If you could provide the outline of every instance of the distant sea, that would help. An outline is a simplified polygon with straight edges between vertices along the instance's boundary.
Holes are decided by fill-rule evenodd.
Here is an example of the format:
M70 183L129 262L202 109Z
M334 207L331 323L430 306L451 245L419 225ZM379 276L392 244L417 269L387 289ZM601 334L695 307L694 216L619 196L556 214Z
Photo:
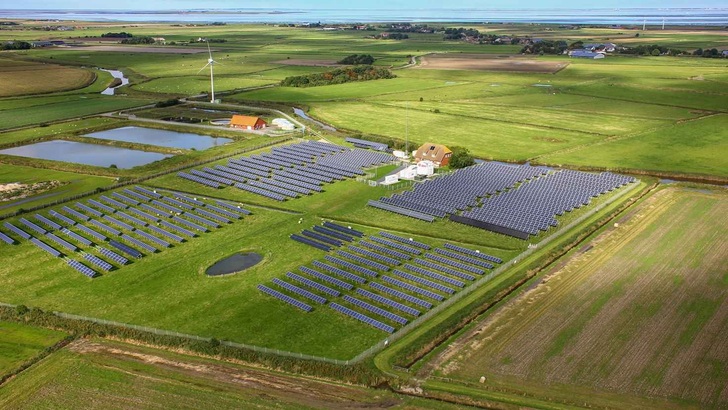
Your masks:
M506 23L511 22L528 23L628 25L637 24L661 25L664 18L666 25L697 25L728 26L728 8L671 8L573 9L443 9L286 9L241 8L239 9L134 11L110 10L14 10L0 9L0 18L69 21L203 23L312 23L403 22Z

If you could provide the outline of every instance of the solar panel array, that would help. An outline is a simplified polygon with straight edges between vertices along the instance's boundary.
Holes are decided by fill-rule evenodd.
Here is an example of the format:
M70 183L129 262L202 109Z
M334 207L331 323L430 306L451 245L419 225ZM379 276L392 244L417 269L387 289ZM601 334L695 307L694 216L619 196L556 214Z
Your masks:
M294 285L277 278L274 278L272 282L286 289L316 302L320 304L325 304L327 300L326 298L317 295L313 293Z
M361 248L357 246L352 245L347 248L365 256L369 258L375 259L388 264L393 265L399 265L402 263L398 260L387 256L381 255L371 251Z
M367 281L364 278L335 267L326 264L319 261L314 261L313 264L317 267L338 275L353 281L360 283L364 283Z
M63 228L59 231L61 232L69 237L82 244L86 246L92 246L92 242L86 238L67 228Z
M479 274L483 274L484 270L483 269L467 265L467 264L445 258L434 254L429 253L424 255L425 257L441 263L474 273ZM441 270L441 268L437 268Z
M48 212L51 216L64 223L69 226L73 226L77 223L73 220L53 210L52 210Z
M378 270L389 271L390 268L387 266L378 262L372 261L368 259L345 251L339 250L337 252L339 255L349 259L363 264Z
M15 240L7 235L1 232L0 233L0 240L1 240L6 243L11 245L15 244Z
M416 248L405 245L374 236L370 236L369 239L373 241L399 250L417 255L421 255L422 251Z
M407 324L408 320L398 315L360 300L346 294L343 298L344 300L364 309L394 321L403 325Z
M350 262L330 255L326 255L325 258L327 261L332 262L344 267L349 268L363 274L374 277L379 276L376 272L372 270L355 264Z
M384 237L419 248L426 250L430 250L430 246L419 242L396 235L386 232L381 231L379 234Z
M303 266L298 268L303 272L313 276L319 279L330 283L347 290L352 290L354 286L349 283L330 276L322 273L310 268Z
M294 306L307 312L311 311L312 307L291 297L270 288L264 285L258 285L257 288L265 293Z
M35 245L50 254L55 257L59 257L62 255L59 251L34 237L30 237L30 241Z
M30 239L31 235L19 228L9 222L4 222L4 226L9 229L14 233L25 239Z
M73 259L68 258L66 261L68 265L72 267L86 276L90 278L94 278L98 274L94 270L79 262Z
M83 253L83 257L90 262L105 271L110 271L113 267L113 265L112 265L100 258L94 255L87 253Z
M473 280L474 278L472 275L459 271L456 269L438 264L427 260L418 258L414 260L414 262L424 266L444 272L454 276L469 280Z
M314 281L291 272L288 272L287 275L288 277L297 281L305 285L315 289L319 290L332 296L336 297L340 296L341 293L337 290L331 288Z
M389 333L392 333L396 330L392 326L385 324L370 317L362 314L351 309L345 307L336 303L331 303L330 306L334 309L338 311L354 318Z
M494 266L490 263L484 261L480 259L473 258L440 248L435 249L436 252L451 258L457 259L463 262L483 267L491 270Z
M122 265L125 265L129 263L128 259L108 249L98 246L96 249L103 255L118 263Z
M427 286L434 289L442 291L449 294L453 294L456 290L443 285L420 277L397 269L392 271L392 273L401 277L408 280Z
M414 265L409 264L405 264L404 267L412 271L429 277L461 288L465 286L465 283L459 280L454 279L445 275L430 271ZM461 275L466 276L462 278L472 281L476 278L466 274Z
M78 249L76 246L53 234L54 233L47 232L45 235L47 238L52 240L52 241L73 252L77 251Z
M389 306L406 313L410 314L414 316L418 316L421 314L419 310L410 307L377 294L371 292L361 288L358 288L356 292L363 296L375 301Z
M473 250L461 247L453 244L445 243L444 246L445 248L469 255L474 256L500 264L503 261L499 258L495 257L482 253L477 250Z
M61 226L55 222L52 221L42 215L38 214L33 215L38 221L52 229L61 229Z
M46 233L47 231L43 228L32 222L24 218L20 218L19 221L27 227L42 235Z

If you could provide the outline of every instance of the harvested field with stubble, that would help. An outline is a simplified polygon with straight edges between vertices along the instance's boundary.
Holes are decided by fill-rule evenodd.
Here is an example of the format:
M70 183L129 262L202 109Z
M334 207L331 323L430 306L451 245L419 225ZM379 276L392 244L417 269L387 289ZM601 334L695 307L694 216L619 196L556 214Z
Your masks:
M0 63L0 97L7 97L40 94L60 91L80 89L89 85L95 81L96 77L92 71L80 68L57 65L2 59Z
M531 288L460 339L429 365L438 375L475 382L482 376L486 376L488 387L522 391L526 394L566 403L590 404L611 407L650 407L665 408L688 405L703 408L725 408L728 404L728 275L726 268L728 258L728 219L728 196L723 192L709 192L669 186L655 193L608 230L583 247L567 261L551 271L539 285ZM609 396L615 394L635 399L615 403Z
M420 58L420 63L416 68L439 70L472 70L495 71L539 73L556 73L567 66L569 62L557 61L543 61L532 58L524 58L516 56L506 56L475 54L430 54Z

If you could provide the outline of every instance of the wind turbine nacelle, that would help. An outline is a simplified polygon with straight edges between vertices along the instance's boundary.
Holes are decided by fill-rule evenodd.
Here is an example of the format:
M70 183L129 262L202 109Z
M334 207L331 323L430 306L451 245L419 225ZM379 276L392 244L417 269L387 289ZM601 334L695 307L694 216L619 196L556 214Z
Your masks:
M208 64L210 64L214 63L214 60L211 58L208 59Z

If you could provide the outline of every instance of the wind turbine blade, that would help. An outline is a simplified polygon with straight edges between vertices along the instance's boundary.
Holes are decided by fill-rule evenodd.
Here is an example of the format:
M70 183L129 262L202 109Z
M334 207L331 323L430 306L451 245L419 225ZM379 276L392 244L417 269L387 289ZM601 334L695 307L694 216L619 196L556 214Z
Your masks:
M212 59L211 51L209 43L209 40L206 40L207 45L210 59Z
M201 68L198 72L198 74L201 72L210 65L209 63L207 64Z

